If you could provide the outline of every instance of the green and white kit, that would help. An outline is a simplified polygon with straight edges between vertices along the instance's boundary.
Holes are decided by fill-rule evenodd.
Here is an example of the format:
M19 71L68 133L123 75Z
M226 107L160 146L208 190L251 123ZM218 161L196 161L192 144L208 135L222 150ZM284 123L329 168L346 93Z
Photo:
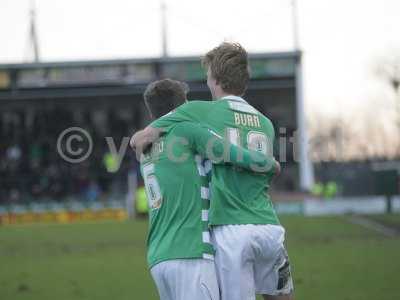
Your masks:
M270 164L270 160L267 156L253 151L249 151L231 144L227 144L222 138L208 129L192 122L181 122L169 127L167 131L141 159L141 170L144 180L150 209L149 216L148 252L147 256L149 267L166 260L194 258L213 258L214 251L210 242L209 223L209 215L210 197L207 174L202 164L202 157L221 157L225 152L227 160L213 163L231 164L241 168L250 169L256 166L264 166Z
M171 113L154 121L150 126L166 130L181 122L195 122L206 126L228 140L233 144L252 150L260 152L272 158L272 153L275 134L271 121L240 97L231 96L215 101L191 101L179 107ZM235 166L215 165L212 172L211 185L212 200L210 210L210 225L253 224L280 224L268 193L271 181L274 175L274 169L267 173L255 173L240 169Z
M222 300L255 300L255 294L278 295L284 295L292 293L293 287L289 261L284 245L285 232L279 221L268 193L274 173L274 169L266 173L256 173L231 165L212 165L212 170L210 188L207 194L211 194L209 217L211 228L211 242L216 250L215 261L220 287ZM225 137L233 144L262 153L272 158L274 135L274 129L270 120L259 112L240 97L234 96L229 96L215 101L192 101L179 107L173 112L153 122L151 126L167 130L179 123L188 121L197 122L210 128L218 134Z

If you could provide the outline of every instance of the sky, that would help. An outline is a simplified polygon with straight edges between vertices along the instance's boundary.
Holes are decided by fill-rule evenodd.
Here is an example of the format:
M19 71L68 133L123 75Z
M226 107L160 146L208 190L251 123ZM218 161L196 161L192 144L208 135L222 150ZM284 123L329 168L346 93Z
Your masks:
M389 55L400 53L400 0L298 0L298 28L300 47L304 54L304 95L307 114L329 115L376 117L383 119L392 113L396 97L373 70ZM131 0L35 0L41 60L49 61L151 57L160 56L162 51L161 41L160 0L135 1ZM191 55L201 55L224 40L238 41L250 52L289 51L293 49L293 34L291 0L250 0L246 1L226 0L204 0L200 1L186 0L165 0L167 8L167 21L168 51L170 56ZM0 0L0 63L29 61L29 10L32 0Z

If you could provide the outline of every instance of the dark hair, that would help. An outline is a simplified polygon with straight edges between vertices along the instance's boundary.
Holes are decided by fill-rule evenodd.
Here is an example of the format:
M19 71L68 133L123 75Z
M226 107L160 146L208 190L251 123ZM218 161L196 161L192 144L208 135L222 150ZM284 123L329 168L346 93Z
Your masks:
M146 106L150 113L154 118L158 118L168 113L185 102L186 100L186 95L190 89L186 83L170 79L162 79L162 80L151 82L147 87L144 93L144 101Z
M250 76L248 61L248 56L246 51L240 44L224 42L208 52L202 60L203 66L210 69L211 73L224 92L240 96L245 93Z

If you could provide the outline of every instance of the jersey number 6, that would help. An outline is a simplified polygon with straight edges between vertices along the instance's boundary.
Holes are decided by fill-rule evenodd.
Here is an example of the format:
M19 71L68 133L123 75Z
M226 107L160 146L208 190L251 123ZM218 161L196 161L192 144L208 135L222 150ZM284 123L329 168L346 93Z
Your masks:
M154 173L154 164L148 164L143 167L143 174L146 192L148 200L148 204L150 209L157 209L161 207L162 201L162 197L160 187L156 177Z

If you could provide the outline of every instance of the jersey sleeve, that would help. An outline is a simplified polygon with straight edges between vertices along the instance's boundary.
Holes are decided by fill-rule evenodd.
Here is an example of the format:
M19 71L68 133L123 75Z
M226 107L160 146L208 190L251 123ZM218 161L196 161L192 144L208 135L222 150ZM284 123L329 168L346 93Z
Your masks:
M166 132L177 123L182 122L200 122L200 120L204 121L207 117L208 113L212 108L212 103L209 101L190 101L180 106L175 110L162 117L159 118L151 123L150 126L157 128L163 128Z
M254 172L261 173L266 173L274 169L275 165L275 161L272 156L268 156L256 151L252 151L232 144L211 130L198 124L191 122L182 122L173 128L175 135L184 138L185 142L189 144L192 149L203 157L210 159L213 163L218 164L229 163Z

